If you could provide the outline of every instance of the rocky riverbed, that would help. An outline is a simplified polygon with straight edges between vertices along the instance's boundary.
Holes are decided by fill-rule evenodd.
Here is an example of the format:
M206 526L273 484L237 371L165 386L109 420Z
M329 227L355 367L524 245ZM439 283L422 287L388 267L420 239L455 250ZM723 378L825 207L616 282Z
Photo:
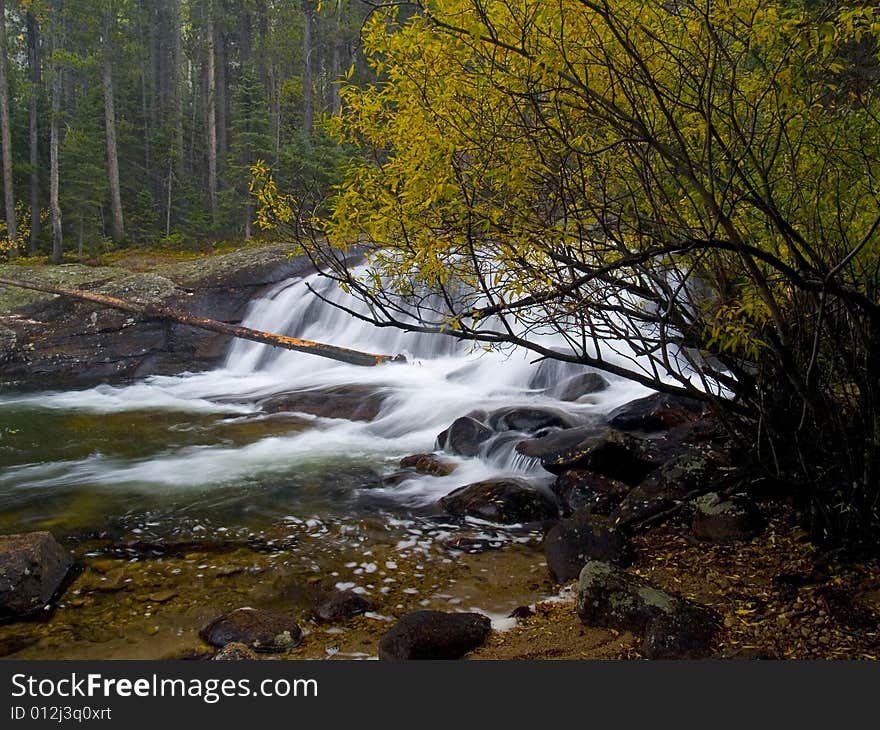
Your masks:
M744 494L712 416L691 405L658 395L628 405L575 444L541 445L547 466L558 475L549 489L502 480L466 486L439 501L435 513L401 519L294 522L255 534L229 534L225 540L192 540L80 537L61 548L49 534L0 539L0 600L7 620L0 628L0 653L18 658L310 658L315 659L498 658L874 658L879 645L880 565L850 564L819 555L784 502ZM385 477L392 482L408 469L447 475L450 457L441 451L408 457ZM486 428L506 428L511 422L484 417ZM535 439L523 438L520 449L535 449Z

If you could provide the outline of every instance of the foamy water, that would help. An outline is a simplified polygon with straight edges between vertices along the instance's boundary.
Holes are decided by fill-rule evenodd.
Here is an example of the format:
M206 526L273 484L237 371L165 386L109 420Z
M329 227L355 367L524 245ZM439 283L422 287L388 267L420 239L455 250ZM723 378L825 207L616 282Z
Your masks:
M331 464L336 457L364 459L387 471L403 455L434 450L436 436L457 418L479 408L488 411L513 405L554 406L586 419L649 393L644 387L624 379L606 375L612 387L590 396L589 402L560 404L551 394L528 387L536 373L535 354L524 351L488 352L444 336L407 334L391 328L376 328L316 299L308 287L337 302L347 297L332 282L317 275L280 284L266 297L253 303L243 324L249 327L381 354L407 353L408 362L365 368L241 340L233 343L223 366L213 371L172 377L151 377L127 386L102 385L88 390L38 393L0 397L0 414L7 408L62 411L71 413L114 414L147 410L259 419L261 400L276 394L346 385L372 386L387 396L377 418L369 423L313 418L308 428L286 435L272 435L242 446L211 444L161 450L148 458L128 459L95 454L73 461L50 461L15 466L0 473L0 489L25 489L83 484L107 488L183 492L194 487L219 489L254 478L288 471L318 461ZM426 504L462 485L497 475L542 476L542 469L509 448L489 456L456 460L460 466L451 477L416 477L380 492L387 498L411 505ZM551 383L590 369L561 363L546 362L540 366Z

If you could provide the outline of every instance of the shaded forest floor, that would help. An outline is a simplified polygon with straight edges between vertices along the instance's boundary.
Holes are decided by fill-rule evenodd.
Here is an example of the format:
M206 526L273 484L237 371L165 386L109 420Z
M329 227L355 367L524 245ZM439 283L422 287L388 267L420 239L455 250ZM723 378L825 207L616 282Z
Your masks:
M716 655L727 658L772 659L878 659L880 653L880 562L850 563L831 560L819 554L803 530L796 526L790 510L771 516L766 532L746 543L712 545L696 541L685 526L667 525L640 536L635 541L638 556L632 570L666 591L678 593L714 609L723 617L724 625ZM589 629L580 624L573 603L555 602L538 604L533 616L520 621L511 632L494 633L487 646L475 653L474 659L534 659L639 658L638 642L630 636Z

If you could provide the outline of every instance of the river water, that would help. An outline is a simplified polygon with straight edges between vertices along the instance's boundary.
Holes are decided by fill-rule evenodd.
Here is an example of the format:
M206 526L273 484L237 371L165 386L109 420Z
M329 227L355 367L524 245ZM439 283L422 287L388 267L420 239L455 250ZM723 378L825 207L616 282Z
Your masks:
M338 302L346 297L331 281L314 276L284 282L250 307L245 326L372 352L407 355L408 363L364 368L241 340L233 343L222 366L212 371L76 390L3 393L0 397L0 533L47 529L84 555L120 559L119 546L193 541L272 544L286 541L284 561L292 560L305 571L328 571L343 584L355 583L361 555L379 549L393 565L393 547L417 544L424 535L447 535L449 531L434 504L455 488L493 476L510 474L545 482L550 476L507 446L469 459L451 457L458 469L448 477L414 475L392 486L382 486L381 477L397 471L402 456L434 450L436 437L457 418L477 409L489 411L514 404L562 407L576 418L602 414L649 391L631 382L609 376L610 388L573 403L560 404L553 387L584 370L564 364L534 363L534 355L522 351L490 352L441 336L415 335L371 326L315 298L309 287ZM282 394L353 386L384 399L375 420L354 421L265 408L265 403ZM194 580L205 558L196 556L186 580ZM56 640L45 655L90 655L60 651ZM207 586L193 605L211 595ZM130 560L143 561L143 554L131 552ZM111 655L129 655L117 648Z

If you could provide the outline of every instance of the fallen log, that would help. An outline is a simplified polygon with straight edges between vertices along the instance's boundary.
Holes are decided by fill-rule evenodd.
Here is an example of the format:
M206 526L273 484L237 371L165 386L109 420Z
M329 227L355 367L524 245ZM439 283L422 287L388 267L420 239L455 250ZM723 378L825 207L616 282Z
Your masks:
M230 336L306 353L354 365L371 367L391 362L407 362L403 355L392 356L370 353L248 328L197 316L185 311L159 305L114 297L87 291L76 290L38 282L28 282L0 277L0 285L33 290L86 301L108 307L149 317L168 320L188 326Z

